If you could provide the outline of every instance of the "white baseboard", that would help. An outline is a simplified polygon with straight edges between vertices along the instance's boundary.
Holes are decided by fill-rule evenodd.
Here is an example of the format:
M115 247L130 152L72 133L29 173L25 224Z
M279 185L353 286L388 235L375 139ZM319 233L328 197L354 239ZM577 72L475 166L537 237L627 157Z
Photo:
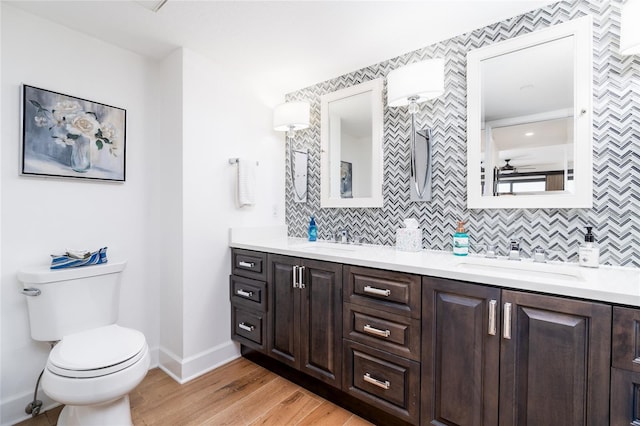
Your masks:
M29 391L3 399L0 403L0 426L10 426L28 419L32 416L25 413L25 408L29 402L33 401L33 389ZM43 402L41 413L61 405L47 396L40 387L37 399ZM159 363L159 348L154 348L149 350L151 355L150 368L158 367Z
M182 359L164 348L151 348L151 359L150 368L159 367L180 384L185 383L241 356L238 344L229 341L195 355ZM25 413L25 408L33 398L33 390L3 399L0 403L0 426L10 426L32 417ZM41 412L54 408L60 404L47 396L40 388L38 394L38 399L44 403Z
M241 356L238 344L229 341L189 357L183 359L163 347L159 349L159 367L177 382L183 384L200 376Z
M1 426L10 426L25 420L31 418L31 415L25 413L25 408L33 399L33 390L30 391L20 394L7 399L2 400L0 407L1 418L0 423ZM58 402L54 401L45 394L39 388L37 399L43 402L41 413L60 405Z

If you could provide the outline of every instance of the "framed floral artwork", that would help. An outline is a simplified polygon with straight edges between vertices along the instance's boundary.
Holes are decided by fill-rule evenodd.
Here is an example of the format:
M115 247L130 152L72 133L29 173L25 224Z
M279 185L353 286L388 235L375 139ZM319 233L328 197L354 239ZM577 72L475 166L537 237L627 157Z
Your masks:
M22 175L31 175L90 179L114 181L125 181L126 127L126 109L119 108L23 84L22 98Z

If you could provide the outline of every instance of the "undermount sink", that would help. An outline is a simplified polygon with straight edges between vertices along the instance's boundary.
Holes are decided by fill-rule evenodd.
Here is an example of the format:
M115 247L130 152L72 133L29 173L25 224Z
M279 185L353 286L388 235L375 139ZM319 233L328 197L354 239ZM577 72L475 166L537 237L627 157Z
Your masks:
M584 281L584 278L577 266L554 263L538 263L524 260L518 261L503 259L475 258L469 258L459 261L456 265L457 268L471 272L481 272L512 276L515 279L537 278L570 281Z
M358 246L356 245L339 243L327 241L318 241L314 242L306 242L299 244L294 245L293 247L306 250L334 250L341 251L352 252L356 251Z

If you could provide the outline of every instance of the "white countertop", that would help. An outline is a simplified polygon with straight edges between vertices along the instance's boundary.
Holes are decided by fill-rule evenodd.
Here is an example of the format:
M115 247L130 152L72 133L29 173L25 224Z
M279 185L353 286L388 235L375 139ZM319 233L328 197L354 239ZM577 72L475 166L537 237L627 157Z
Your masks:
M326 261L458 280L545 293L634 306L640 306L640 269L636 268L605 266L598 268L582 268L576 263L549 262L535 264L529 260L514 261L503 259L486 259L478 255L455 256L450 252L427 250L416 252L405 252L389 246L340 244L326 241L310 242L305 239L286 237L286 227L265 228L235 228L230 231L230 247Z

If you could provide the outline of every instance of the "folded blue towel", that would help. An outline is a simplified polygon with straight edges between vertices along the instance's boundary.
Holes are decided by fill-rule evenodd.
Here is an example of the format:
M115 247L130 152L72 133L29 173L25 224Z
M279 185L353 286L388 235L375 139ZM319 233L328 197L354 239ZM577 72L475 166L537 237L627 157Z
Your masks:
M51 265L50 269L58 269L91 265L95 265L105 263L107 262L107 258L106 253L107 247L105 247L93 252L87 254L89 255L83 258L72 257L67 254L61 255L51 255Z

